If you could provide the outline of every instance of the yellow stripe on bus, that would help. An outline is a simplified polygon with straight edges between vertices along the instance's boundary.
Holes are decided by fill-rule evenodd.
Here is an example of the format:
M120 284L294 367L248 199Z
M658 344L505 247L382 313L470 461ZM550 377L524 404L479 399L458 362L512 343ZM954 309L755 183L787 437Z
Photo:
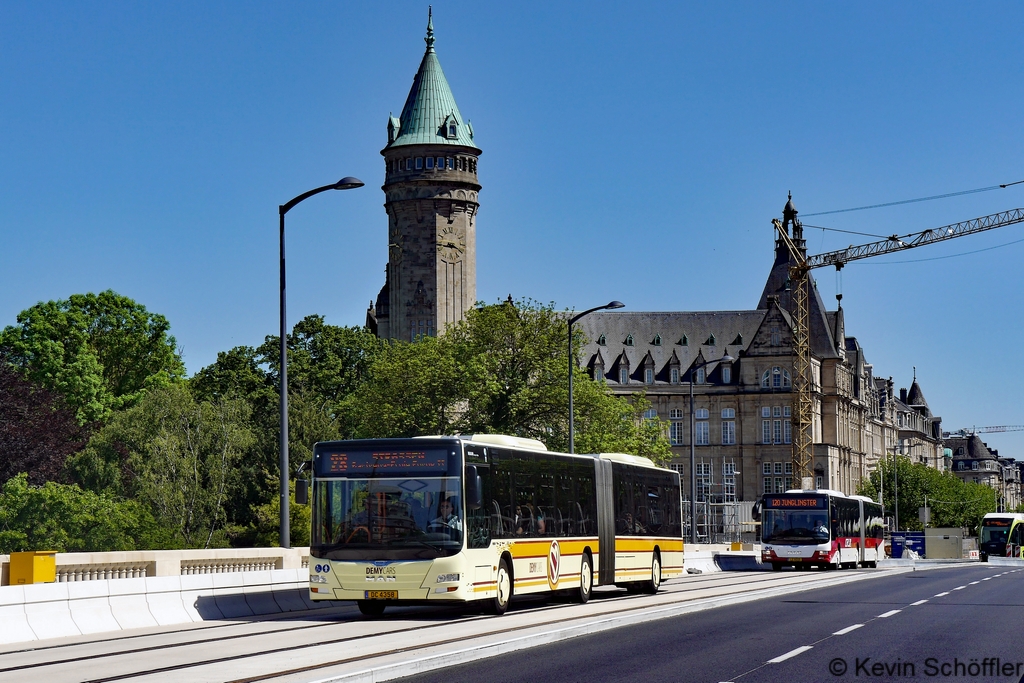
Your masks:
M596 537L591 539L545 539L514 541L509 549L513 559L520 559L532 557L546 557L549 551L552 540L558 540L562 557L582 554L586 548L590 548L593 553L599 553L598 541Z

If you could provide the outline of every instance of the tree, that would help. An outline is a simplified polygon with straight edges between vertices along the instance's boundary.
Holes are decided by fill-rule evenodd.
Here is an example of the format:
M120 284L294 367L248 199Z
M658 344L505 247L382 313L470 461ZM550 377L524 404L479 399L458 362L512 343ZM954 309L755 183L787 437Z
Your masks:
M60 478L67 457L82 449L87 441L91 429L78 423L75 413L67 407L61 396L33 384L19 373L0 354L0 482L4 482L19 473L27 473L29 483L36 485Z
M148 392L135 407L114 415L105 427L96 434L84 452L69 461L69 466L78 479L90 485L146 504L159 524L174 531L178 545L186 547L209 547L226 544L225 528L229 520L225 505L241 484L236 463L252 447L253 435L248 423L249 409L244 402L226 399L215 402L195 400L185 385L178 384Z
M16 325L5 328L0 335L0 348L5 349L11 362L36 384L63 395L69 406L73 407L81 424L104 418L113 410L132 405L147 388L165 386L184 377L185 371L174 337L169 335L169 322L162 315L150 313L143 305L107 289L99 294L76 294L65 300L42 302L19 313Z
M898 495L899 518L896 522L900 530L921 530L923 526L918 517L919 508L924 507L926 502L932 513L930 527L958 527L976 529L985 513L996 511L997 507L996 491L986 485L965 482L951 472L943 472L919 463L913 463L908 457L898 456L894 458L885 458L867 480L863 480L858 492L877 500L880 485L884 490L886 516L895 516Z
M55 550L63 552L123 551L164 546L164 539L143 506L135 501L118 500L114 496L85 491L77 486L47 482L41 486L32 486L23 472L8 480L0 491L0 553L30 550Z
M348 397L343 411L351 424L353 437L411 436L435 434L494 432L540 439L554 450L565 450L568 445L568 378L567 327L565 315L531 301L480 306L438 338L425 338L413 343L395 341L380 350L369 364L366 381ZM671 452L660 420L643 416L650 406L642 394L627 400L612 396L604 385L581 371L573 381L578 450L594 452L623 451L665 461ZM573 340L578 350L583 344L581 335Z

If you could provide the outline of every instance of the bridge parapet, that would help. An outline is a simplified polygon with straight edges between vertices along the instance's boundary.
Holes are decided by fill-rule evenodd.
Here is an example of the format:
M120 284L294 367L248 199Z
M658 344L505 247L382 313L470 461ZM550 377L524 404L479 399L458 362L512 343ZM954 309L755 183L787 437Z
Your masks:
M307 568L309 563L309 548L234 548L230 549L202 549L139 551L96 553L58 553L56 557L57 583L101 580L140 578L162 576L197 575ZM9 556L0 554L0 585L9 585Z

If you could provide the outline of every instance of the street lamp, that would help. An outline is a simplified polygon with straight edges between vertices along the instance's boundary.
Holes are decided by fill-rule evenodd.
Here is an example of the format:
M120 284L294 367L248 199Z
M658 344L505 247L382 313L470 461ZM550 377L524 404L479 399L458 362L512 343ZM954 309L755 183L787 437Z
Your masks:
M616 300L602 306L595 307L582 312L570 318L568 324L568 345L569 367L568 387L569 391L569 454L574 453L574 415L573 392L573 370L575 363L575 357L573 345L573 326L578 320L591 313L600 310L624 308L624 304Z
M696 500L695 444L695 416L693 388L695 371L713 363L731 363L735 359L727 353L717 360L708 360L700 363L696 363L690 368L689 395L690 435L690 534L690 543L697 544L696 518L697 511Z
M288 393L286 343L286 280L285 257L285 214L299 203L312 196L328 190L345 190L361 187L365 184L355 177L344 177L336 183L314 189L297 196L285 204L279 206L280 232L280 410L280 533L279 537L280 547L290 548L289 497L288 413L287 397Z

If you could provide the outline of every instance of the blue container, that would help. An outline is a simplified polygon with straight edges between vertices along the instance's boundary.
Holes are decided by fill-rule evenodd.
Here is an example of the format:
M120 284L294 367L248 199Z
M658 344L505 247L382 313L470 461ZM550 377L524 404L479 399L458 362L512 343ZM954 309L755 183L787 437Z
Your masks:
M891 557L895 559L901 559L904 551L906 538L903 534L898 535L894 534L891 538Z

